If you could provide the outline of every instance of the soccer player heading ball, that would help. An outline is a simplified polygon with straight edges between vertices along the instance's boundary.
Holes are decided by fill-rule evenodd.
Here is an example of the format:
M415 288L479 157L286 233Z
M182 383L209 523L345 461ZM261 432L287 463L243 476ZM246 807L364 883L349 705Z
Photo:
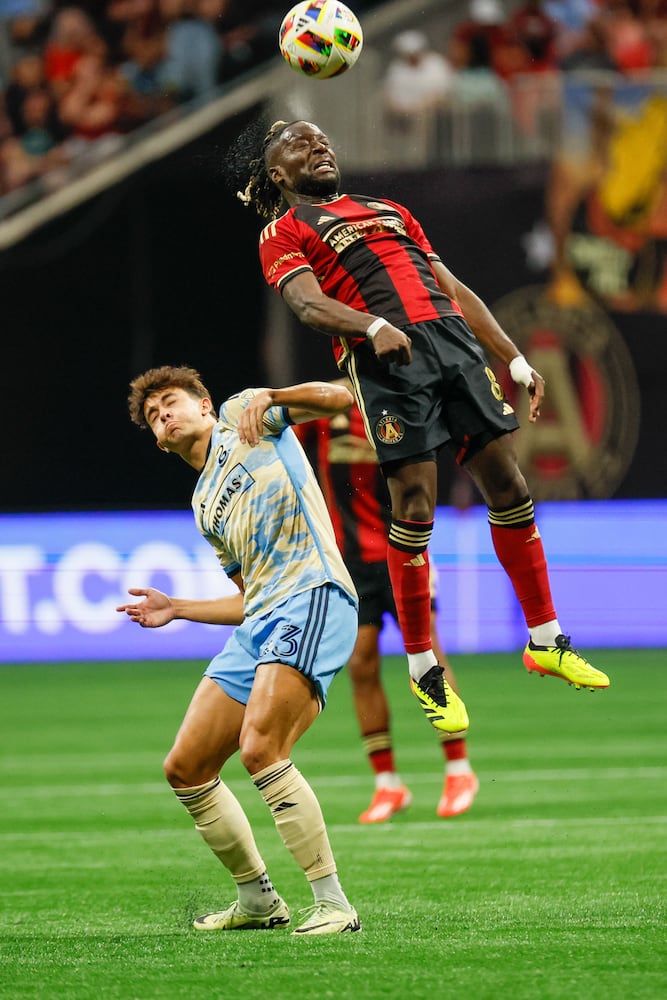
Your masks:
M546 560L527 484L517 463L512 433L520 426L485 356L485 350L508 366L512 379L525 387L530 396L529 421L537 421L546 384L500 326L482 300L444 265L419 223L405 207L378 196L340 194L340 173L331 141L315 123L298 121L275 123L251 151L246 149L251 133L239 137L231 160L237 168L245 161L245 187L239 196L269 222L260 235L260 259L265 277L304 324L331 337L336 361L349 377L389 488L392 512L387 557L400 626L408 656L411 686L431 724L450 733L466 729L466 709L447 683L431 647L428 547L436 502L436 462L445 445L470 474L488 506L488 518L495 551L512 584L524 614L529 636L522 658L527 670L559 677L578 688L606 688L610 679L582 658L563 633L553 604Z

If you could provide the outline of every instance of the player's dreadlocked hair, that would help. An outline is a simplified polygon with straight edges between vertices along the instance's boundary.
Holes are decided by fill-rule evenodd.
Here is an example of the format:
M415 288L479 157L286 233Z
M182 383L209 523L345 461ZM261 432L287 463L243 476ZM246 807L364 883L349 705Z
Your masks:
M265 159L267 149L282 133L289 123L284 121L277 121L271 125L263 137L260 132L265 130L267 123L255 122L243 131L227 154L225 169L230 183L234 183L235 187L243 185L242 189L235 192L244 205L254 207L259 216L271 220L275 219L280 213L282 202L282 194L270 179L266 170Z

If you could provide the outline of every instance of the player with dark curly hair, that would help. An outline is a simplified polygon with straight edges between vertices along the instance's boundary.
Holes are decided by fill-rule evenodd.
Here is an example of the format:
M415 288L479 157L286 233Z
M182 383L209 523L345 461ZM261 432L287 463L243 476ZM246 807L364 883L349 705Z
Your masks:
M362 927L342 888L319 802L307 780L291 760L291 749L324 709L330 685L352 651L357 629L357 594L340 555L326 505L312 469L293 432L292 425L346 411L353 401L347 388L314 382L278 389L248 389L225 400L218 415L197 370L183 366L164 366L146 371L131 381L128 403L132 421L153 433L159 449L182 458L197 474L191 503L198 529L213 548L223 570L236 585L239 593L216 599L194 600L172 598L153 588L129 590L137 601L117 607L141 627L161 627L176 619L236 626L222 651L213 658L195 692L164 765L166 778L209 848L231 874L238 897L223 910L202 914L193 924L200 931L275 930L290 925L290 912L268 875L243 807L219 774L236 752L271 813L279 836L307 878L314 898L295 936L356 932Z
M268 221L259 238L260 261L266 279L303 323L331 337L337 363L351 380L369 439L375 447L390 491L392 513L387 558L413 691L432 724L445 731L460 731L465 710L448 685L431 647L428 548L435 510L437 458L445 445L472 477L485 501L495 551L512 584L524 614L529 636L522 660L529 671L561 677L577 688L606 688L610 679L581 656L563 633L553 603L545 555L527 484L517 462L512 433L520 426L484 352L508 365L512 379L526 388L530 396L529 421L537 421L545 387L543 378L527 361L478 296L449 271L431 245L421 225L405 207L382 197L340 194L340 175L331 141L315 123L298 121L274 123L246 164L246 183L240 197Z

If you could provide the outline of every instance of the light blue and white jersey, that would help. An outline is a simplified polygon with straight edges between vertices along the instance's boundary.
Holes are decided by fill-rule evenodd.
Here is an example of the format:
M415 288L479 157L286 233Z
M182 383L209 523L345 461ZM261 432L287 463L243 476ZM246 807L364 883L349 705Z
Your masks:
M354 585L340 555L324 499L311 466L290 425L286 408L276 406L269 409L264 416L265 435L255 448L240 442L237 429L240 416L252 398L263 390L249 389L225 401L221 409L219 419L213 430L208 456L193 495L192 504L198 529L213 547L222 567L230 577L240 572L245 585L244 606L246 617L270 610L295 594L329 583L336 585L357 601Z

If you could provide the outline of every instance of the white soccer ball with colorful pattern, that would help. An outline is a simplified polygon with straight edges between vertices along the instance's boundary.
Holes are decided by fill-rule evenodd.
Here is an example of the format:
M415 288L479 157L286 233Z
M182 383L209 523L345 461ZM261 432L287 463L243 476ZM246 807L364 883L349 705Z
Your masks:
M279 31L279 49L288 65L297 72L313 79L328 79L344 73L357 61L363 47L363 33L358 18L350 9L338 0L304 0L296 5L286 14Z

